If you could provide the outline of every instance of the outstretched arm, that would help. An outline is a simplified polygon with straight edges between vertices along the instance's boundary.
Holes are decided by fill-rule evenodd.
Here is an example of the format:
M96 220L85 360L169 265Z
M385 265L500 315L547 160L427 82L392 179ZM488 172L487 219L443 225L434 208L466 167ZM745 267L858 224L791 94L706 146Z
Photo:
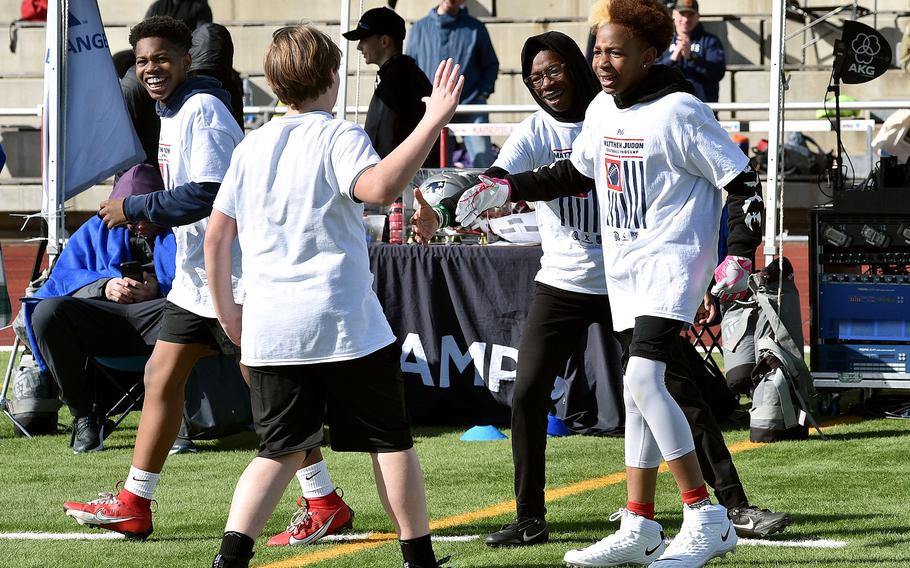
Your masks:
M561 197L568 197L589 191L594 188L594 180L582 174L570 160L561 160L552 164L531 171L507 175L502 178L496 178L481 176L481 183L471 188L460 197L456 210L456 221L466 227L472 225L481 214L490 209L504 205L507 201L547 201Z

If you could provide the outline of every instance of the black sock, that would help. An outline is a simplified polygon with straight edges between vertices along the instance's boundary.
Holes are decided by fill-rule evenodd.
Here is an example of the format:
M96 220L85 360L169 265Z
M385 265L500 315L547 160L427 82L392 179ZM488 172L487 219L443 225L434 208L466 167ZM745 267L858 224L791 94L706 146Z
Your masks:
M431 541L430 535L428 534L421 537L405 540L399 540L402 553L406 566L410 566L414 568L437 568L437 564Z
M253 555L254 539L244 534L233 531L227 531L223 536L220 550L213 563L213 567L220 568L247 568L249 561Z

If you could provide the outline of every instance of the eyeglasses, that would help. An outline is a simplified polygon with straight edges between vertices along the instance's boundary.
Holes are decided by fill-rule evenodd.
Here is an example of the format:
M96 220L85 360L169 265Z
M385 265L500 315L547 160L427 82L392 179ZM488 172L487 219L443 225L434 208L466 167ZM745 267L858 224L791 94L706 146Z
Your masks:
M541 73L532 74L522 80L527 86L534 89L538 89L543 85L544 77L554 81L560 80L563 76L565 71L565 63L560 63L549 66Z

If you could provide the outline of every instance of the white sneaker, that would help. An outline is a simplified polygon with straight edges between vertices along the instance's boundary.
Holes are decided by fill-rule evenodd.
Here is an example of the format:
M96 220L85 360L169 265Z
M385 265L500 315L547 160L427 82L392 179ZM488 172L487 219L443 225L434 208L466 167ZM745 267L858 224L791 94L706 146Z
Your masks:
M622 518L619 530L606 538L583 549L568 551L563 558L567 566L580 568L617 566L630 564L649 565L665 550L663 529L659 523L633 513L623 508L610 516L610 522Z
M724 507L720 505L709 505L696 509L684 508L682 525L679 533L655 562L651 564L651 568L700 568L713 558L720 557L735 550L738 538Z

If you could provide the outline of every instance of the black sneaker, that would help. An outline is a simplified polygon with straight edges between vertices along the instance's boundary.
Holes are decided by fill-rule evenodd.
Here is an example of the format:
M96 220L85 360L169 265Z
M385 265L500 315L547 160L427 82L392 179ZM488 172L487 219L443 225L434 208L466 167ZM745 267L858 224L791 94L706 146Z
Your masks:
M786 513L776 513L766 509L760 509L754 505L745 507L729 509L728 515L738 536L749 538L762 538L782 531L791 524L791 517Z
M103 443L101 435L101 426L98 420L95 416L90 415L73 419L71 442L71 446L74 453L83 453L103 450Z
M451 558L451 556L447 556L441 559L436 560L432 566L425 566L422 564L417 564L413 562L409 562L405 561L402 568L445 568L444 566Z
M485 541L486 545L493 547L508 546L528 546L547 542L549 534L546 519L534 517L523 517L503 526L500 530L489 535Z

